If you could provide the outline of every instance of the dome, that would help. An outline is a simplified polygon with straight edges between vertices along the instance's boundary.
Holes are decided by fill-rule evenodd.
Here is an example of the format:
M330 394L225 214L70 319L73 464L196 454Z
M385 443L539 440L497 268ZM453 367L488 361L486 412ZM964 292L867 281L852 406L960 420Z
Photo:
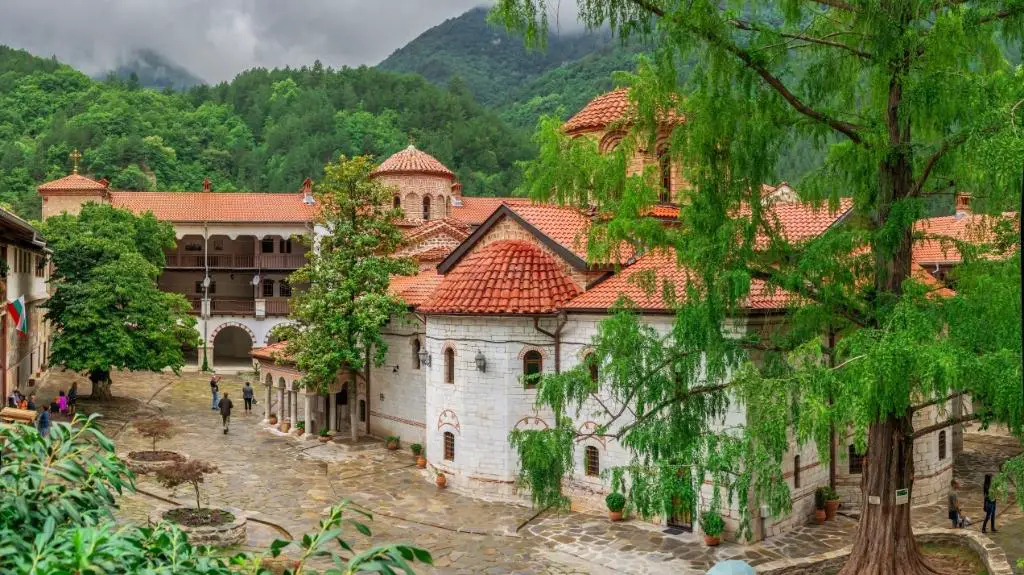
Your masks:
M620 88L596 97L564 124L563 128L566 133L571 134L604 130L608 125L623 119L630 110L629 90L625 88ZM675 110L668 110L665 116L666 123L674 123L683 119Z
M371 175L377 176L391 174L402 175L417 174L434 175L454 178L453 172L431 155L417 149L412 144L408 147L394 154L384 161Z
M418 310L425 313L476 314L539 314L554 313L564 304L580 293L580 289L564 270L560 262L533 243L519 240L499 240L472 252L447 273L429 300Z

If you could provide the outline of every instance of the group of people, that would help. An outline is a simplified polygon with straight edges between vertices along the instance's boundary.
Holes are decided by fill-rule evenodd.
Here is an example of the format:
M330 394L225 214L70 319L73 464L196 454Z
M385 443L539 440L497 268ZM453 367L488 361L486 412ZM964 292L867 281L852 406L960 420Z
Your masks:
M77 382L73 382L71 388L66 392L60 389L56 399L47 405L37 406L35 394L30 394L26 397L17 389L13 390L7 399L8 407L29 410L40 409L36 421L38 432L45 437L49 435L53 415L59 414L69 419L73 418L76 412L76 408L78 391Z
M211 392L211 410L219 410L222 417L223 433L227 434L229 430L230 417L233 404L227 392L220 396L219 382L221 381L221 376L213 375L209 383ZM247 380L242 389L242 393L244 404L244 412L247 414L251 412L252 406L255 402L253 389Z
M983 510L985 514L982 526L982 533L987 533L987 528L990 524L992 533L998 532L995 526L996 508L995 496L991 492L992 474L985 474L983 482ZM958 493L959 483L955 479L951 481L951 488L947 499L948 503L948 515L953 528L963 528L969 526L969 520L964 514L961 506Z

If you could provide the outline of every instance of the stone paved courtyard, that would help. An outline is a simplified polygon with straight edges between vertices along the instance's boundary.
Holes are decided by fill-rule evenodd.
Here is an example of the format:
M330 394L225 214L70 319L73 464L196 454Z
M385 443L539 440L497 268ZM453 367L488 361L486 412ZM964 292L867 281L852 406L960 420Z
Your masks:
M483 501L436 489L405 450L391 453L381 446L351 451L337 445L291 439L261 427L262 405L246 416L241 407L241 379L228 376L221 383L221 390L229 392L237 405L229 435L222 434L219 414L211 409L206 375L114 374L114 401L103 404L81 401L82 411L103 413L103 429L116 438L120 450L145 449L148 444L127 424L134 417L161 413L176 422L178 434L160 445L219 465L220 472L208 478L203 490L204 504L225 505L256 512L263 523L250 524L248 548L261 548L277 537L298 536L314 529L326 507L347 498L373 512L372 541L352 531L348 538L360 549L372 543L409 542L430 550L435 560L435 567L419 566L416 573L492 574L503 573L571 574L576 573L699 574L720 559L738 558L757 564L780 558L806 556L846 546L857 523L847 517L823 526L809 525L757 545L725 544L713 550L704 546L698 534L667 535L656 526L639 521L612 524L603 517L576 513L539 512L526 506ZM980 477L1020 447L997 434L969 434L966 451L957 470L968 515L980 519ZM145 477L138 482L139 493L122 497L119 519L143 523L160 498L189 503L190 487L170 492ZM997 539L1011 558L1024 556L1024 517L1014 505L1001 506ZM53 373L39 394L43 400L78 379L82 396L90 392L87 379L67 373ZM946 526L944 504L915 509L915 521L922 526Z

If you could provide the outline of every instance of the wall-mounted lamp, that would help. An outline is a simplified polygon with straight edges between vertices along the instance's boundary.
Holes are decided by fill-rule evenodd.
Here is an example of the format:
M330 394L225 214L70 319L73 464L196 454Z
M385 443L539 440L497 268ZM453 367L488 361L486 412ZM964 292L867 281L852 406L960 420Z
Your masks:
M430 356L424 347L418 354L421 364L429 367L431 364Z
M477 368L481 372L486 372L486 359L482 352L483 351L478 351L475 357L475 364Z

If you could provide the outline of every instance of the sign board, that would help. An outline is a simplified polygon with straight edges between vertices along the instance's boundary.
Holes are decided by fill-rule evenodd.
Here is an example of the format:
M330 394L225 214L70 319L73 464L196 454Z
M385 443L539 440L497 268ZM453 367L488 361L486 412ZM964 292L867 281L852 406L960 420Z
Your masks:
M868 498L868 503L872 505L880 505L881 501L880 502L880 497L876 495L869 495Z
M897 489L895 493L896 497L895 505L903 505L909 503L909 489L906 488L902 489Z

